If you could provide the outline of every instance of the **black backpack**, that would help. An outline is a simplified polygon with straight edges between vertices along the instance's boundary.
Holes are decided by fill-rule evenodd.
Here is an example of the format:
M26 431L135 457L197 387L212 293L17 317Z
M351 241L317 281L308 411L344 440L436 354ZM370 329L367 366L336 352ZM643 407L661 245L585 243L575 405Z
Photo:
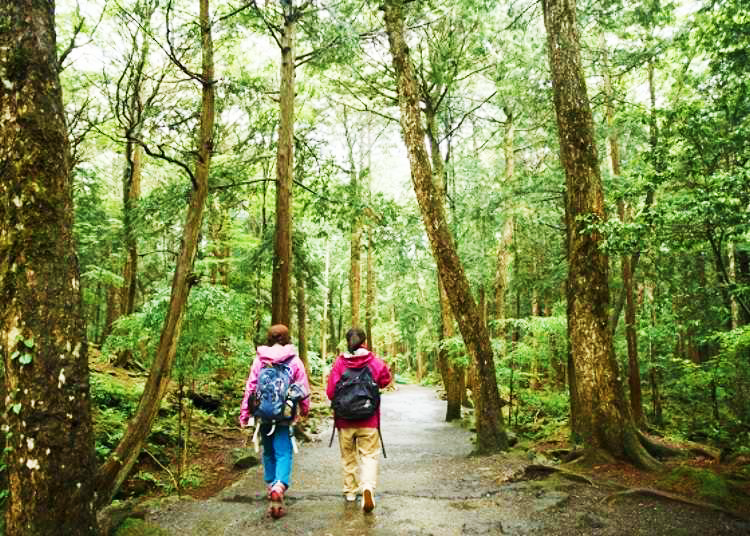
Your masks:
M380 394L378 386L374 380L369 367L365 366L358 368L346 368L334 388L334 394L331 405L336 417L351 420L361 420L369 418L375 414L380 404Z

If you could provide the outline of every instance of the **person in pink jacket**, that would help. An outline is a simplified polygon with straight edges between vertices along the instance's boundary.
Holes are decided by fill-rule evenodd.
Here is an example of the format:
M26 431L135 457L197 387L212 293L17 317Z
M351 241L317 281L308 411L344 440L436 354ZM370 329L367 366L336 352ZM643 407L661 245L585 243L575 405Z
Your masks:
M334 425L338 433L342 463L345 499L349 502L355 502L358 493L362 493L362 507L365 512L370 512L375 508L374 493L377 482L378 463L380 444L379 430L380 422L380 410L379 406L373 415L361 420L350 420L334 415ZM365 366L369 368L372 378L380 390L385 387L392 381L391 373L386 363L365 347L366 335L360 328L351 328L346 335L348 352L339 355L335 361L329 374L326 393L329 399L333 400L337 384L346 369L359 369Z
M307 375L303 364L297 354L297 350L290 342L289 331L285 325L279 324L270 327L267 336L267 345L259 346L247 379L239 419L242 427L248 426L252 413L251 402L256 392L259 375L263 367L285 362L291 376L290 389L295 385L304 396L299 402L298 408L300 416L308 415L310 404L309 394L310 390ZM264 479L268 487L268 496L271 502L270 514L274 517L280 517L284 514L283 503L284 492L289 488L292 468L293 452L290 424L275 424L260 422L258 433L262 439Z

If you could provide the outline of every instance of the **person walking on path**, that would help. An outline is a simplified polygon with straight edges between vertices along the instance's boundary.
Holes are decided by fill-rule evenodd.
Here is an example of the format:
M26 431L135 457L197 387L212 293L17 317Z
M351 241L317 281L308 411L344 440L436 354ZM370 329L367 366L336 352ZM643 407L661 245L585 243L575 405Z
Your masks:
M374 492L377 484L378 461L380 445L380 423L379 390L387 386L392 380L392 375L386 363L370 351L365 345L366 339L365 333L356 327L349 330L346 335L348 351L338 356L333 365L329 375L326 392L334 409L334 432L338 431L343 473L343 491L347 502L355 502L358 493L362 493L362 507L365 512L371 512L375 506Z
M309 396L310 390L304 366L297 353L297 349L291 343L288 329L285 325L277 324L269 328L266 345L258 346L246 383L239 420L243 428L249 425L253 416L257 419L255 434L262 438L264 480L267 486L270 503L269 513L276 519L285 514L283 496L290 486L293 457L293 432L292 425L298 409L301 416L308 415L310 404ZM275 410L278 415L268 415Z

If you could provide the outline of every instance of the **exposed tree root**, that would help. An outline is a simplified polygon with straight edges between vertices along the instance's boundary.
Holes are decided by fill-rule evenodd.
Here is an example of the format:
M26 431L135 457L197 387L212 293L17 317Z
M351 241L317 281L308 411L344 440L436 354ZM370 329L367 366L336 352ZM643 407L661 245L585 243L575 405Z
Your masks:
M684 457L689 452L685 449L673 447L653 439L641 431L636 428L636 433L639 441L649 454L656 458Z
M570 471L561 467L536 464L532 464L524 468L523 478L529 478L534 473L541 473L547 475L554 473L557 473L566 478L573 481L585 483L594 487L596 487L595 483L589 478L584 475Z
M750 521L750 517L744 514L723 508L717 505L666 492L651 488L630 488L610 494L602 500L610 503L620 497L632 495L638 495L655 497L669 500L680 503L723 513L744 521Z

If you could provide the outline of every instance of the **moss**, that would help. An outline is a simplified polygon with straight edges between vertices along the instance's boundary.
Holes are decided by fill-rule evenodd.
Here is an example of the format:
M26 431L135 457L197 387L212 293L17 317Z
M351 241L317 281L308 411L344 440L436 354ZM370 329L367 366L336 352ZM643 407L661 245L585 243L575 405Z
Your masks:
M11 82L20 82L26 80L30 64L30 58L28 52L21 46L12 49L6 66L5 75Z
M115 536L166 536L169 534L160 528L140 519L128 518L123 523L115 532Z
M662 481L669 486L681 488L688 487L697 495L701 498L717 504L726 504L730 502L733 496L731 489L727 481L721 476L713 472L708 470L689 467L678 467L670 472Z

